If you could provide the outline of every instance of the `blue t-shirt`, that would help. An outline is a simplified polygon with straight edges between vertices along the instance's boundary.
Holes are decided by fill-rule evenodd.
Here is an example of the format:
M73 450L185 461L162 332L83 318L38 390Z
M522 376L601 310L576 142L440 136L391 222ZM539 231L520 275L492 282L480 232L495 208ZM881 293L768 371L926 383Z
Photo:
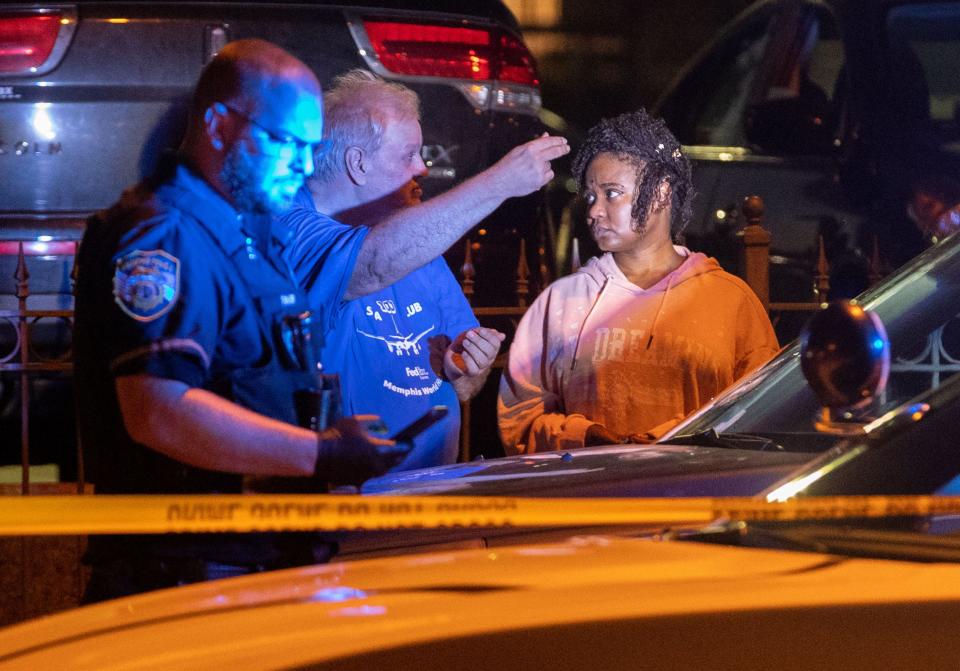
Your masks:
M458 284L442 258L438 258L385 289L342 304L335 315L333 328L327 333L323 354L326 370L339 373L345 414L379 414L393 434L422 415L433 405L447 405L450 414L416 437L412 451L394 471L454 463L458 455L460 418L459 404L453 385L438 376L447 344L467 329L476 327L478 323Z
M453 340L463 331L479 325L445 261L440 257L385 289L345 303L342 299L368 228L348 226L316 211L307 189L300 191L293 207L279 219L295 232L295 240L286 250L287 257L306 293L312 310L322 312L327 331L322 355L325 371L340 375L344 414L380 414L392 435L422 415L433 405L448 405L449 415L416 437L413 450L396 469L411 469L455 462L459 444L460 407L453 386L437 376L442 367L444 337ZM431 343L437 351L431 364Z

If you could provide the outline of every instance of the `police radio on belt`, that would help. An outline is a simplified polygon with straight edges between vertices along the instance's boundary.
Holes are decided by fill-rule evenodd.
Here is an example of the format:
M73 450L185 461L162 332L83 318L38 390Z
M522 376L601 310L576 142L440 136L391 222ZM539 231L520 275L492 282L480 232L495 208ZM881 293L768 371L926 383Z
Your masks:
M297 390L293 396L299 425L315 431L321 431L333 425L342 415L342 408L339 378L337 374L324 373L320 354L323 346L323 336L320 330L321 319L315 319L314 314L308 310L298 314L286 316L283 321L282 338L286 352L302 369L311 372L314 379L314 388Z

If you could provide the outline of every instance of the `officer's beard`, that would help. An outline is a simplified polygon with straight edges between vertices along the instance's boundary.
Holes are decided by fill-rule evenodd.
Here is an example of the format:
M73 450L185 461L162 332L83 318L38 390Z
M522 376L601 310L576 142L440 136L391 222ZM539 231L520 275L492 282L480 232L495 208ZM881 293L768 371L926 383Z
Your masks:
M226 154L220 176L222 183L231 197L235 208L241 213L270 214L278 214L286 209L289 204L275 202L263 188L264 176L263 171L256 158L243 150L240 145L234 145Z

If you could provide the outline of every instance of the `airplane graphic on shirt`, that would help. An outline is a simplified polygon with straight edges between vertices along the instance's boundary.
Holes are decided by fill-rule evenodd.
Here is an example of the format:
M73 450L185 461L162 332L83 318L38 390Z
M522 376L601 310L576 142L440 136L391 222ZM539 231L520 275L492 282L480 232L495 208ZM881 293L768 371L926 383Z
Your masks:
M422 338L437 327L433 324L429 328L414 337L412 333L405 336L399 334L387 336L381 336L369 333L357 328L357 332L366 337L376 340L380 340L386 344L388 351L399 357L419 355L422 351L422 347L419 343Z

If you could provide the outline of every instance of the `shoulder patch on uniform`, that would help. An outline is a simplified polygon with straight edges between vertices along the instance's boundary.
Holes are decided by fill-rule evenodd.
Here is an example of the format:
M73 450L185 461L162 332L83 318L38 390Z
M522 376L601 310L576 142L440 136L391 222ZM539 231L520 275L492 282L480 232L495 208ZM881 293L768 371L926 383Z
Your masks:
M135 250L117 260L113 282L113 291L116 303L128 315L137 321L146 322L156 319L164 314L173 306L179 295L180 267L179 259L162 250L153 250L147 251Z

